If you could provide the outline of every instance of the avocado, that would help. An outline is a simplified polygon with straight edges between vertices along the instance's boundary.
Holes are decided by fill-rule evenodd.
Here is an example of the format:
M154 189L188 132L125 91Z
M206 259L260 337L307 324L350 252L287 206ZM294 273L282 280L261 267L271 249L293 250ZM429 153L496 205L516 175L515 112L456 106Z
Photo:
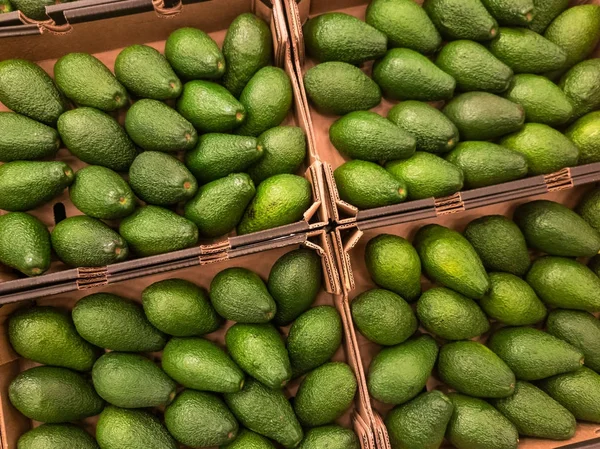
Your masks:
M276 389L284 387L291 378L292 374L290 360L283 340L277 329L269 324L251 324L237 323L228 329L226 336L226 345L232 358L243 370L269 388Z
M237 134L244 135L257 136L271 128L280 125L287 115L291 107L293 98L290 78L282 69L269 66L261 69L250 79L241 94L239 99L246 112L246 118L243 124L236 130Z
M45 225L36 218L26 213L16 212L0 216L0 263L19 271L28 276L37 276L42 274L50 268L51 258L51 246L50 235Z
M588 265L588 266L596 275L600 276L600 256L597 255L595 256L589 260Z
M185 249L195 245L198 240L198 229L194 223L170 210L161 207L148 205L137 209L134 213L121 221L119 231L130 247L137 255L143 257Z
M7 13L12 12L15 10L12 4L9 0L2 0L2 2L0 2L0 13Z
M409 302L415 301L421 293L421 263L415 248L406 240L399 236L388 234L381 234L369 240L365 250L365 262L367 269L373 280L378 286L396 293Z
M366 111L355 111L347 114L333 123L329 129L330 140L334 147L345 156L350 158L382 163L390 160L405 159L413 155L416 147L416 139L410 134L390 121L374 112Z
M254 197L237 227L237 234L241 235L273 228L297 222L303 218L304 214L312 203L312 191L311 184L303 177L290 174L280 174L271 177L260 183Z
M576 119L596 109L600 108L600 59L597 58L584 61L577 64L568 71L560 80L559 86L563 91L573 105L574 112L572 118Z
M528 246L554 256L577 257L591 257L600 251L600 234L581 217L576 213L562 204L547 200L536 200L522 204L515 209L513 219L525 236ZM564 234L568 228L568 235Z
M248 82L258 70L270 64L273 55L273 44L271 32L266 23L258 17L250 13L245 13L238 16L229 26L223 45L223 53L226 63L226 68L223 79L223 84L235 97L239 96Z
M319 306L311 309L299 316L290 327L287 339L287 348L291 364L293 377L297 377L324 364L332 358L341 345L343 331L341 318L339 313L333 306Z
M108 405L102 412L97 422L96 435L97 440L103 449L121 449L125 446L131 449L177 449L178 445L167 430L155 416L147 411L139 410L124 409Z
M463 39L467 39L470 41L486 41L495 37L498 32L498 24L494 18L490 15L483 5L480 0L425 0L423 4L424 9L444 38L448 40Z
M125 217L133 213L136 205L136 199L128 183L117 173L107 168L100 166L87 166L76 172L74 181L69 190L70 198L74 205L83 213L94 218L112 220Z
M138 155L129 169L129 182L136 195L148 204L166 206L190 199L195 195L198 188L198 183L192 174L183 163L174 157L165 153L154 151L147 151Z
M33 209L48 202L63 192L65 188L72 184L74 177L73 170L64 162L13 161L0 165L0 208L9 211L25 211Z
M424 9L411 0L374 0L369 5L366 12L366 23L372 26L383 33L388 37L388 47L403 47L417 51L424 54L434 53L441 45L441 37Z
M511 273L518 276L524 276L530 267L530 259L525 238L516 224L511 220L501 215L490 215L480 217L470 222L465 229L464 236L471 244L481 259L488 271L498 271Z
M435 335L448 340L464 340L479 336L490 329L490 325L486 316L475 301L451 290L443 287L429 289L423 293L417 303L416 313L422 326Z
M564 69L567 59L565 51L559 46L533 31L523 28L503 28L499 29L499 35L489 43L489 49L494 56L506 64L516 73L529 73L542 74L554 70Z
M600 375L586 367L582 367L576 371L558 375L544 380L540 382L539 386L550 396L573 414L577 420L600 423Z
M198 135L193 125L176 111L162 102L151 99L143 99L134 103L127 113L125 120L125 129L132 140L140 147L147 151L157 151L168 152L187 151L192 149L197 145Z
M599 232L600 232L600 189L594 188L596 189L589 190L583 197L575 209L576 212L591 226Z
M401 102L392 107L388 113L387 118L402 129L415 137L417 150L433 153L445 153L451 150L455 146L459 139L458 129L444 114L437 109L424 102L414 101L410 101Z
M584 358L583 353L573 346L543 331L527 327L505 327L495 332L487 342L489 348L494 351L512 370L518 380L539 380L555 375L576 370L583 364Z
M593 51L600 40L600 5L589 4L585 5L575 6L567 9L557 17L552 22L544 32L544 37L558 46L563 49L566 55L566 62L562 69L568 69L577 63L587 58Z
M480 306L489 317L504 324L513 326L526 325L532 325L541 321L545 318L547 311L545 306L537 296L534 291L524 280L510 273L491 272L489 276L491 284L491 288L487 295L480 300Z
M11 112L0 112L0 131L3 137L0 143L0 162L8 162L20 160L30 160L41 159L55 156L61 144L60 138L56 130L44 124L31 119L23 115Z
M482 45L476 42L465 40L459 40L447 43L438 54L435 62L437 66L456 80L456 88L464 92L471 91L483 91L495 93L501 93L507 89L513 75L512 69L499 60Z
M455 165L462 171L464 179L464 188L471 189L489 186L520 179L526 176L528 171L527 161L522 154L502 146L490 142L480 141L468 141L459 143L444 159Z
M196 80L184 84L183 92L177 103L177 111L201 133L230 132L241 125L246 118L246 111L243 105L224 87L212 81Z
M438 373L443 382L459 392L475 397L490 398L503 398L513 394L515 386L515 376L507 364L487 347L477 341L458 341L443 345L440 350L438 362Z
M452 415L453 406L448 397L438 390L433 390L419 395L411 401L397 407L390 411L386 417L385 422L387 428L392 449L438 449L442 444L447 425Z
M288 449L294 448L298 446L303 437L303 432L291 406L283 392L279 389L273 390L252 379L248 379L244 387L240 392L225 394L226 404L243 426L253 431L276 441Z
M342 416L351 405L354 399L357 389L357 382L353 371L347 364L340 362L331 362L323 365L309 373L300 385L294 401L294 410L300 422L305 426L312 427L331 423Z
M460 233L439 225L431 224L420 228L413 242L421 260L425 272L430 279L472 299L480 299L489 291L490 283L481 260L472 246Z
M429 335L421 335L395 346L382 349L371 361L367 377L368 391L373 398L387 404L401 404L407 402L421 392L430 376L438 354L438 347L434 339Z
M206 184L199 189L197 195L185 204L185 217L197 225L201 236L216 237L227 234L236 228L242 217L246 208L254 196L256 191L251 178L246 173L240 173L229 175Z
M596 162L600 162L600 111L595 111L583 116L567 129L565 135L576 145L579 150L579 155L578 164L582 165Z
M57 308L40 306L20 310L9 317L8 332L12 348L21 356L39 363L69 368L78 371L90 371L97 356L95 348L80 337L75 328L71 317L62 312Z
M96 415L104 408L104 402L96 393L91 383L81 375L63 367L38 366L22 372L14 378L8 387L8 394L10 401L15 408L28 418L46 423L63 423L77 420Z
M298 447L298 449L319 449L325 447L331 449L359 449L360 445L359 440L354 431L342 427L337 425L329 425L308 429L304 439Z
M426 57L415 51L407 48L396 48L388 51L385 56L373 65L373 79L381 88L385 96L394 100L416 100L427 101L446 100L452 98L457 83L452 76L442 71L431 61Z
M309 308L316 299L322 287L322 269L321 257L313 250L306 248L299 248L283 255L275 262L271 269L268 280L268 289L278 307L274 319L274 323L280 326L285 326L289 324Z
M92 372L92 378L95 389L102 398L112 405L124 408L138 408L155 407L169 404L176 393L176 383L170 378L156 365L149 359L141 355L117 352L113 351L102 355L95 363Z
M16 10L20 11L22 14L31 19L39 21L44 21L48 20L48 16L46 14L46 7L48 6L55 5L54 0L43 0L39 1L27 0L10 0Z
M166 340L165 335L152 326L146 318L140 305L133 301L108 293L98 293L86 297L78 301L72 312L72 317L77 331L84 339L97 346L116 351L141 352L150 352L159 351L165 346Z
M52 246L61 261L72 267L101 267L126 260L129 254L129 248L126 241L117 233L100 220L86 216L81 215L67 218L56 225L53 230L51 236Z
M79 106L86 106L109 112L125 107L129 102L128 94L125 88L99 59L87 53L70 53L58 59L54 66L54 78L59 89L71 100ZM153 65L149 71L153 72L157 69ZM136 73L141 73L136 68Z
M449 442L457 449L518 449L518 432L514 425L492 406L484 400L456 393L450 393L448 396L453 406L453 412L447 428L446 435Z
M210 299L213 306L219 315L229 320L244 323L266 323L273 319L276 309L276 304L266 287L262 279L255 273L247 269L239 267L232 267L221 271L213 278L210 287Z
M13 111L50 126L55 126L59 117L67 108L66 100L59 91L50 76L36 64L22 59L11 59L0 62L0 102Z
M175 99L181 94L182 84L165 57L158 50L146 45L132 45L122 50L115 60L114 71L117 79L129 92L138 97L159 100Z
M237 437L229 443L220 447L220 449L275 449L275 447L271 441L264 437L258 434L247 429L241 429L238 433Z
M184 279L171 278L156 282L145 288L142 294L142 302L145 315L153 326L166 334L181 337L199 336L216 331L222 323L221 319L213 308L206 290Z
M400 296L390 291L376 288L363 292L351 301L351 310L353 322L361 333L369 340L379 345L392 346L403 342L413 335L417 328L417 320L413 311L408 303Z
M516 382L514 395L506 398L492 400L493 405L507 418L514 424L520 435L557 440L568 440L574 435L576 428L576 422L574 416L565 408L531 383L522 381Z
M186 79L218 79L222 77L226 69L224 56L215 41L208 35L204 32L196 28L188 27L177 29L170 34L165 44L165 55L172 68L182 77Z
M174 337L168 342L163 351L162 362L162 367L166 374L178 383L185 387L203 391L210 391L220 393L233 393L241 390L244 383L244 373L222 349L211 341L200 338L189 337L185 338Z
M77 426L72 424L44 424L26 432L19 439L17 445L19 449L51 449L54 447L67 447L71 449L100 449L94 438L84 430Z
M119 123L109 115L93 108L81 107L67 112L60 116L58 123L58 130L64 144L75 156L88 164L104 166L116 171L127 171L138 153L135 146ZM90 133L91 128L94 132Z
M442 158L434 154L419 151L414 153L409 159L388 162L384 168L397 179L406 185L408 193L408 200L415 200L433 197L444 197L453 194L462 189L463 185L463 174L460 168L448 162Z
M505 137L500 141L500 145L510 148L523 154L527 160L529 174L533 175L546 174L554 172L566 167L571 167L577 165L579 154L577 146L566 137L558 131L544 124L536 123L527 123L521 130Z
M528 26L535 16L534 4L533 0L481 0L483 4L488 10L498 21L501 25Z
M571 118L573 114L573 107L570 101L560 88L545 77L531 74L518 74L512 80L508 89L504 95L509 100L522 106L525 111L527 121L546 124L550 126L559 126L568 122Z
M597 372L600 371L600 322L590 313L582 311L555 309L549 315L546 324L547 332L554 336L563 340L569 343L582 351L585 358L585 365Z
M316 16L308 20L302 29L307 52L310 56L320 62L333 61L339 61L354 64L360 64L367 61L377 59L383 56L387 50L387 39L386 35L359 19L348 14L336 12L332 12Z
M344 163L334 170L334 176L341 199L360 209L367 209L391 205L403 202L407 196L407 191L406 184L402 181L396 178L382 167L372 162L357 160L353 160Z
M211 393L189 390L183 390L165 410L165 423L169 432L179 442L190 447L206 447L222 445L234 440L238 433L239 425L235 418L222 399Z
M232 173L238 173L246 170L263 156L263 149L258 147L257 139L253 137L213 133L201 135L195 149L186 153L185 160L186 165L194 175L201 185L224 177Z
M257 140L257 148L262 149L263 156L246 170L256 185L272 176L279 174L292 174L296 173L306 158L307 150L307 141L305 133L300 127L292 126L276 126L262 133Z
M600 311L600 279L586 266L574 260L561 257L546 256L536 260L527 275L526 279L542 300L549 306L595 312Z
M534 8L534 16L528 26L530 29L538 33L542 34L553 20L569 6L569 0L533 0Z
M308 70L304 75L304 84L308 97L317 108L326 114L343 115L353 111L367 110L377 106L381 101L381 88L360 69L347 63L331 61L319 64Z
M443 112L457 127L463 140L490 140L521 129L525 119L525 112L521 106L503 98L490 93L482 92L466 92L455 97L444 107Z

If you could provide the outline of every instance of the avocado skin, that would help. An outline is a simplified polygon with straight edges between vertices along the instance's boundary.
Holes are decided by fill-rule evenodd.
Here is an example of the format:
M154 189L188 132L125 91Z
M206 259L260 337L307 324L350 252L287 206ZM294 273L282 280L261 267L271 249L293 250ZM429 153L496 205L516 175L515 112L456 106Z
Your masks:
M55 81L60 90L71 100L79 106L85 106L95 108L107 112L113 111L125 107L129 102L129 97L125 88L99 59L87 53L69 53L58 60L54 66L54 75Z
M0 112L0 131L2 134L2 139L0 142L0 162L8 162L20 160L31 160L42 159L55 156L61 144L60 138L56 130L44 124L31 119L27 116L11 112Z
M292 126L276 126L262 133L257 139L257 148L261 148L263 154L261 158L246 170L256 185L270 177L279 174L292 174L296 173L306 158L307 150L307 141L305 133L300 127Z
M235 97L239 96L248 82L258 70L270 64L273 56L273 45L271 31L265 22L253 14L245 13L238 16L229 26L223 45L223 53L226 63L226 68L223 78L223 84Z
M72 424L44 424L36 428L28 431L20 436L17 444L19 449L50 449L53 447L67 447L71 449L100 449L94 438L84 430L79 427Z
M344 115L353 111L368 110L378 105L381 101L381 90L377 83L370 78L358 68L347 63L331 61L319 64L308 70L304 75L304 84L309 98L318 109L327 114Z
M271 441L261 435L246 429L242 428L235 439L228 444L220 446L220 449L275 449L275 447Z
M165 57L176 72L185 79L218 79L222 77L226 69L224 56L215 41L208 35L204 32L198 29L190 27L186 27L177 29L170 34L165 44Z
M560 79L559 86L564 92L571 102L574 108L573 119L576 119L588 113L600 108L600 60L596 58L583 61L577 64L573 67Z
M600 189L595 188L586 193L574 210L591 226L599 232L600 232Z
M581 165L600 161L600 111L597 111L589 113L578 120L570 126L564 134L576 145L579 150L579 155L578 164Z
M528 26L530 29L540 34L542 34L554 19L566 9L567 9L569 2L568 0L533 0L534 6L534 16Z
M56 225L51 234L52 246L61 261L72 267L100 267L126 260L129 254L129 249L126 241L117 233L100 220L82 215L67 218Z
M182 84L164 56L157 50L146 45L132 45L122 50L116 58L114 68L116 79L126 87L129 92L140 98L148 98L158 100L165 100L177 98L181 94Z
M0 216L0 262L23 273L28 276L39 276L49 269L51 261L51 247L50 234L45 225L36 218L28 214L19 211Z
M66 100L57 88L51 77L37 65L29 61L18 59L11 59L0 62L0 102L13 111L50 126L55 126L60 115L66 111L67 105Z
M600 251L600 233L593 228L581 217L576 213L562 204L547 200L536 200L522 204L515 209L513 219L522 231L529 246L554 256L577 257L592 257ZM569 233L568 238L565 234L567 229Z
M419 449L438 449L442 444L447 425L452 415L453 406L448 397L437 389L421 394L411 401L395 408L386 415L385 423L387 427L392 448Z
M459 143L444 159L460 168L464 177L464 187L468 189L479 188L516 180L525 177L528 171L527 161L522 154L510 149L490 142L478 141L468 141Z
M517 379L530 381L543 379L554 375L577 370L583 363L583 353L573 346L543 331L527 327L505 327L494 333L488 341L488 347L498 355L512 369Z
M426 0L423 4L424 9L442 35L447 40L467 39L473 41L486 41L491 39L497 35L498 31L498 24L485 8L479 0Z
M74 177L73 170L64 162L13 161L0 165L0 209L16 212L31 210L48 202L63 192L65 188L72 184Z
M14 9L22 12L26 17L39 21L43 21L48 20L48 16L46 14L46 7L50 6L55 4L53 0L31 1L33 0L10 0L12 5Z
M481 0L483 4L498 21L501 25L527 26L535 16L534 4L533 0Z
M376 59L384 55L387 50L387 37L381 32L357 18L348 14L332 12L320 15L308 20L303 27L303 33L307 52L313 58L321 62L332 61L339 61L354 64L360 64L367 61Z
M318 449L324 447L331 449L359 449L360 446L358 438L354 432L350 429L339 426L339 425L332 425L323 426L307 430L305 437L298 449ZM265 447L264 449L269 449Z
M385 96L395 100L416 100L427 101L446 100L452 98L457 83L452 76L442 71L432 62L428 58L413 50L402 48L390 49L383 58L375 63L373 67L373 79L381 88Z

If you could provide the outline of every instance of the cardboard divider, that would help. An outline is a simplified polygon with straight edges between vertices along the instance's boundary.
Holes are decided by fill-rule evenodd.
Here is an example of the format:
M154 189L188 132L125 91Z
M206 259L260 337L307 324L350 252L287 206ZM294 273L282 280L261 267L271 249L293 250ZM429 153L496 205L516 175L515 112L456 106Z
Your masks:
M22 433L38 423L33 423L13 408L8 399L7 392L9 383L19 372L32 366L32 362L20 358L11 348L7 334L7 319L16 309L33 304L57 306L70 310L79 299L92 293L109 292L140 301L142 291L149 285L164 279L173 278L182 278L208 289L212 278L219 272L230 267L245 267L255 272L266 280L275 261L284 254L299 247L309 248L317 252L322 259L324 279L323 289L318 295L315 305L328 305L335 306L341 314L344 325L344 343L332 360L348 362L359 378L356 354L349 333L350 326L343 302L331 243L327 234L323 230L301 238L288 239L286 244L276 245L267 250L250 251L246 248L234 259L226 259L197 268L197 261L178 262L177 271L171 271L171 267L149 267L143 276L127 280L124 284L114 285L110 284L93 290L72 291L45 298L23 298L20 302L3 306L0 310L0 429L2 433L2 449L16 449L17 439ZM355 406L337 421L341 425L354 428L361 442L362 449L374 449L369 421L365 416L358 398ZM205 337L221 345L224 345L224 330L234 324L228 321L223 328ZM293 380L286 388L287 396L294 396L301 380ZM84 427L93 431L95 418L84 420ZM154 353L150 356L157 362L160 358L160 353ZM289 326L281 330L287 335Z
M348 311L353 299L364 291L377 287L370 277L364 261L365 249L368 241L380 234L391 234L400 236L412 241L418 229L426 224L435 223L462 232L465 226L474 219L486 215L500 214L511 217L514 210L518 205L535 199L546 199L559 202L573 208L585 193L590 190L590 186L577 186L572 189L544 193L540 195L524 197L482 207L474 211L467 210L456 214L428 217L413 221L383 224L377 227L366 226L362 223L354 223L337 227L334 232L332 238L336 243L338 265L342 280L343 295ZM600 448L600 425L589 423L578 423L577 431L572 440L561 442L531 438L520 438L519 449L548 449L560 447L577 448ZM358 355L358 369L366 381L370 363L381 347L367 340L353 325L349 311L350 332L355 336ZM377 449L390 449L385 423L381 420L393 407L370 398L366 407L372 410L374 433L381 435L377 440ZM431 390L441 383L433 375L427 383L427 389ZM423 290L430 288L432 283L422 275L422 284ZM445 443L444 448L451 447ZM422 327L419 331L426 332ZM365 386L368 398L368 390Z

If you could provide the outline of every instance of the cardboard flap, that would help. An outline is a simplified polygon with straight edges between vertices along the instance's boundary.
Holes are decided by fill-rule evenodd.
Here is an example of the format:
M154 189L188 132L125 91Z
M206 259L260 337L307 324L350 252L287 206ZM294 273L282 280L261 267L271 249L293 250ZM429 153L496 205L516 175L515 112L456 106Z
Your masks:
M375 437L377 441L377 447L380 449L392 449L387 429L383 420L379 414L374 411L374 424L375 422L374 429Z
M370 425L356 412L353 416L353 424L354 430L359 439L361 449L376 449L375 443L372 430Z

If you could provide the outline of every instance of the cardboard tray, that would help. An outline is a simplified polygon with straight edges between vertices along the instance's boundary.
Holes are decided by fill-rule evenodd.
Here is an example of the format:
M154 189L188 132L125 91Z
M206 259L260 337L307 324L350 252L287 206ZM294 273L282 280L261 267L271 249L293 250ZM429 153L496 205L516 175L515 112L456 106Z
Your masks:
M207 31L221 45L228 26L240 13L253 12L270 23L274 41L274 63L285 70L291 78L294 94L294 106L284 123L301 127L307 135L307 157L299 173L307 178L312 186L313 202L301 221L288 225L237 237L234 233L219 239L200 241L200 245L190 249L128 261L104 267L67 269L61 262L54 262L47 274L34 278L20 279L0 283L0 296L21 291L38 289L67 282L100 284L107 283L110 276L121 275L125 272L164 263L196 257L203 260L214 258L241 247L267 242L274 239L322 228L329 222L328 211L324 201L325 191L322 165L315 149L307 114L292 64L288 33L280 0L274 0L273 5L247 0L210 1L180 5L179 12L165 19L157 15L151 7L149 12L122 14L121 6L130 3L152 5L151 0L126 0L106 3L95 7L100 15L106 14L109 18L75 24L65 33L52 33L41 36L15 36L4 38L0 51L0 60L11 58L25 58L36 61L50 73L57 58L67 53L82 51L92 53L105 63L109 68L113 67L115 58L123 47L137 43L146 43L162 51L167 37L173 30L186 26L193 26ZM81 214L70 201L66 189L61 196L31 212L51 229L62 217ZM66 162L76 171L86 165L63 148L59 152L56 159ZM125 114L120 111L114 115L122 122ZM96 0L83 0L84 3Z
M191 266L172 272L166 272L166 267L152 267L144 269L143 277L131 279L124 283L108 285L85 291L76 291L33 301L27 300L25 296L17 302L0 307L0 432L2 436L1 449L16 449L16 442L21 434L37 424L20 414L9 402L7 390L11 381L18 373L35 365L34 363L18 356L11 348L7 334L7 317L17 309L29 306L34 302L40 305L50 305L71 309L78 299L93 293L109 292L140 301L142 290L154 282L169 278L184 278L208 289L213 277L219 272L227 268L235 266L248 268L260 275L263 279L267 279L272 266L279 257L288 252L299 247L310 248L318 253L322 261L324 277L323 289L318 295L315 305L331 305L336 307L342 316L345 334L344 343L333 358L337 361L346 361L357 374L358 357L353 344L353 340L348 332L351 327L347 321L348 313L344 305L331 246L328 235L322 230L314 233L301 242L288 241L280 247L275 246L265 252L244 254L234 260L220 260L200 268ZM362 449L375 449L369 422L363 406L369 401L360 387L354 406L337 423L354 429L359 437ZM224 330L234 323L227 322L225 327L206 337L222 345L224 341ZM285 388L290 397L294 395L300 382L296 379ZM89 430L94 431L95 419L91 418L84 421L84 426ZM160 360L160 353L154 353L150 356L155 360ZM289 327L282 329L286 335Z
M487 206L474 211L462 211L455 214L438 217L433 217L419 221L388 225L375 228L358 223L346 224L335 229L332 238L338 256L337 260L342 278L343 302L349 305L357 295L376 286L370 277L364 261L365 248L369 240L380 234L388 234L399 235L411 241L419 228L427 224L434 223L449 227L461 232L470 221L484 215L501 214L511 217L516 206L522 203L541 198L556 201L573 208L585 192L589 190L591 186L581 186L576 188L537 195ZM530 438L520 438L519 449L584 448L600 448L600 424L578 423L577 432L571 440L561 442ZM377 449L390 449L386 428L381 419L393 407L372 399L366 410L372 420L372 424L377 440ZM349 333L355 337L360 359L358 369L364 377L374 356L379 352L380 346L371 342L361 335L352 323ZM441 383L433 375L427 384L428 391ZM433 284L423 276L422 281L423 290L430 288ZM421 332L426 332L422 327Z
M364 20L368 0L333 0L325 2L313 0L284 0L295 65L302 91L302 95L310 116L310 127L313 131L318 154L323 162L330 203L330 215L335 223L342 224L377 220L379 226L388 223L397 223L451 213L456 210L469 210L487 204L493 204L513 199L534 195L600 180L600 163L589 164L562 170L556 173L531 177L498 185L463 191L447 197L416 200L394 205L365 210L361 210L341 199L332 172L347 160L334 148L329 139L329 127L339 116L326 115L316 110L308 100L303 83L303 74L318 62L309 58L306 54L302 32L302 26L308 18L328 12L343 12ZM384 116L397 102L384 98L380 104L372 110ZM600 0L579 0L571 4L600 4ZM370 75L372 63L366 63L362 68ZM592 57L600 57L600 44ZM444 102L435 102L436 106L441 107ZM414 0L421 5L423 0Z

